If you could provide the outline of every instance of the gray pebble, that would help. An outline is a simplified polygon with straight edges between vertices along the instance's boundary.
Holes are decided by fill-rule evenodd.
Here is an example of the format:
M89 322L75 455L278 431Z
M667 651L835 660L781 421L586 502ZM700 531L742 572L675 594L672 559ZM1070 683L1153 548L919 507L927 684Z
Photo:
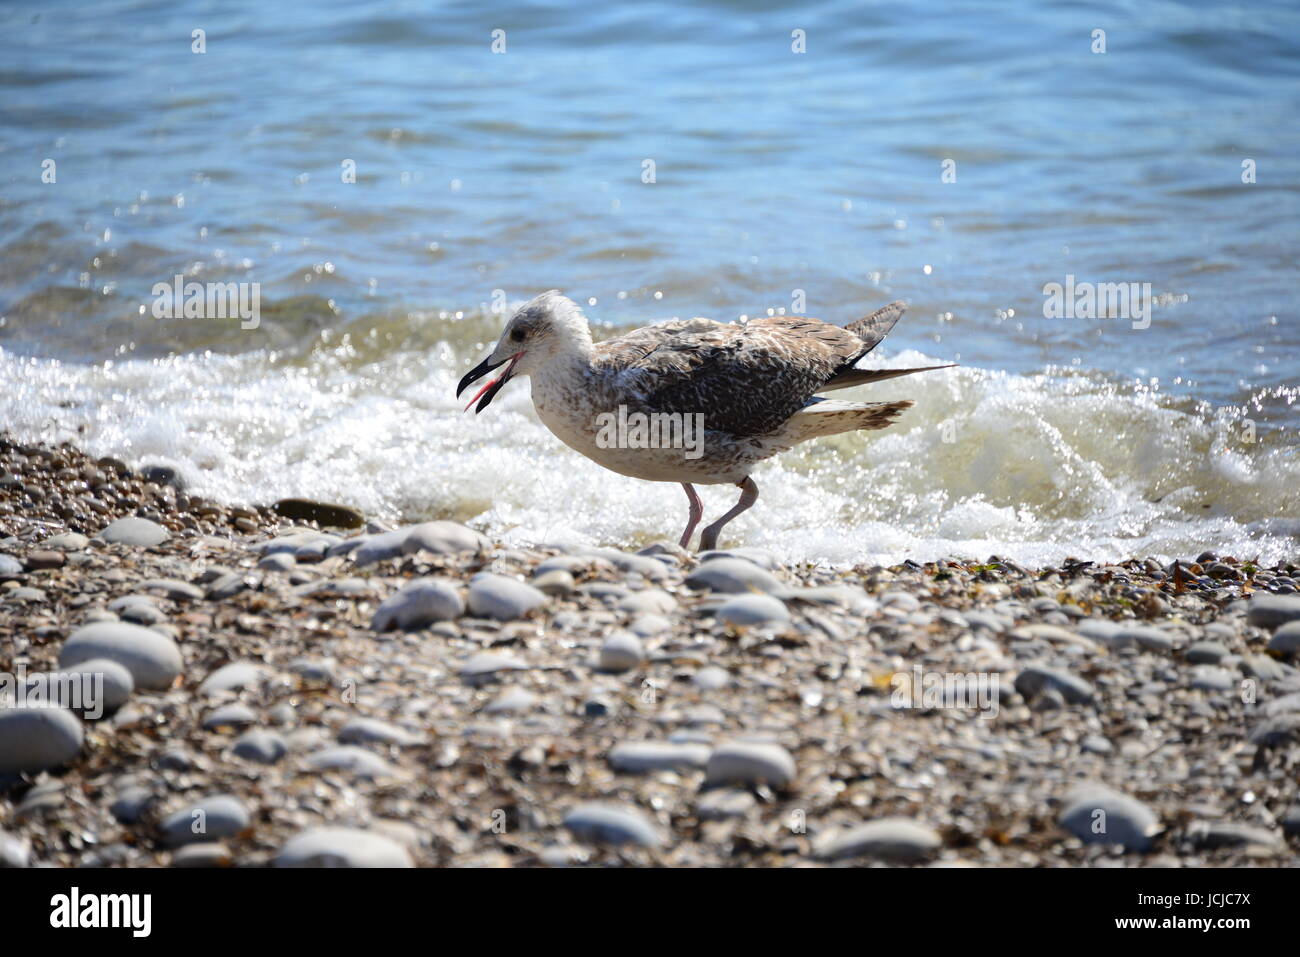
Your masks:
M387 745L406 746L418 744L423 741L423 737L392 724L375 718L365 717L353 717L341 728L336 738L342 744L360 744L375 743Z
M436 622L455 619L464 613L464 605L454 584L446 579L427 578L412 580L382 603L373 617L371 625L375 631L384 632L394 629L413 630L423 628Z
M508 714L526 712L535 709L539 701L538 696L532 692L518 687L512 687L502 691L498 696L484 707L483 712L489 714Z
M608 756L609 763L616 771L635 774L665 770L689 770L703 768L708 761L710 750L709 746L696 744L680 744L658 741L621 742L611 749Z
M537 589L520 581L491 573L479 573L471 579L468 604L470 612L475 616L505 621L521 618L546 601L546 595Z
M1287 595L1279 595L1257 592L1251 597L1247 610L1247 619L1250 625L1271 629L1275 629L1290 622L1300 620L1300 598Z
M227 691L234 691L258 687L266 681L269 675L268 668L259 662L249 661L237 661L226 664L210 674L201 684L198 690L201 695L210 696Z
M588 802L572 808L564 817L564 825L577 839L591 843L601 843L619 845L631 843L647 847L657 847L663 845L663 838L658 829L640 810L631 806L604 802Z
M98 535L107 543L146 547L158 545L168 540L170 534L161 525L144 518L132 516L118 519L107 526Z
M123 622L102 622L82 626L74 631L60 651L59 663L65 671L90 660L105 659L115 661L130 671L136 687L153 690L163 690L170 687L180 673L183 662L179 648L173 640L151 629Z
M782 588L781 582L768 572L749 561L738 558L722 557L700 564L686 579L686 584L694 589L725 593L741 594L755 590L767 593L776 592Z
M937 850L943 844L938 834L930 827L906 818L884 818L848 828L819 834L813 843L816 856L830 861L859 857L870 857L903 862L911 862L923 859Z
M1281 626L1272 637L1268 644L1268 649L1276 652L1287 658L1293 658L1300 655L1300 620L1293 620Z
M35 772L63 765L77 756L83 743L82 724L74 714L62 708L7 706L0 708L0 774Z
M734 627L772 627L789 622L790 614L783 601L769 595L761 594L743 594L725 601L715 612L718 619Z
M139 785L132 785L119 792L110 805L110 812L120 822L128 825L137 823L155 799L155 795L149 788Z
M1187 662L1193 664L1217 664L1229 654L1229 650L1221 643L1212 641L1201 641L1190 645L1184 653L1184 657Z
M256 713L247 705L241 702L234 702L215 709L207 714L202 722L202 727L206 730L214 730L228 728L241 728L256 723L257 719Z
M258 561L257 567L268 571L288 572L297 569L297 561L293 553L288 551L278 551L266 555Z
M603 671L618 672L626 671L638 666L644 658L644 651L640 638L628 631L616 631L606 639L600 650L599 659L599 666Z
M266 730L252 730L244 734L235 741L231 750L234 755L245 760L268 765L277 763L288 751L288 744L280 734Z
M1257 847L1279 849L1283 843L1281 837L1275 833L1262 827L1242 823L1226 821L1198 821L1188 825L1188 836L1196 846L1207 849Z
M342 771L362 779L377 779L395 776L395 770L392 765L376 754L358 746L341 745L320 750L305 756L305 764L308 769L319 772Z
M1160 821L1150 808L1138 800L1103 785L1090 784L1077 787L1067 794L1058 822L1061 827L1085 843L1120 845L1131 851L1146 851L1151 845L1152 839L1160 830Z
M721 820L744 817L756 806L757 800L750 791L741 789L715 788L704 792L697 799L695 807L696 816L701 820Z
M1078 704L1088 703L1093 700L1095 692L1091 684L1085 680L1064 670L1040 665L1026 665L1013 682L1016 691L1027 700L1031 701L1049 690L1057 692L1066 702Z
M317 827L301 831L285 842L272 863L277 867L409 868L414 864L406 848L390 838L380 834L353 828L339 827Z
M220 794L206 797L179 810L166 817L160 825L164 841L172 847L195 842L209 841L236 836L250 826L251 821L248 811L239 799L230 794Z
M786 749L774 743L743 741L733 741L721 745L713 751L707 763L706 780L708 784L733 784L748 785L766 783L776 788L785 788L793 782L796 772L795 760Z

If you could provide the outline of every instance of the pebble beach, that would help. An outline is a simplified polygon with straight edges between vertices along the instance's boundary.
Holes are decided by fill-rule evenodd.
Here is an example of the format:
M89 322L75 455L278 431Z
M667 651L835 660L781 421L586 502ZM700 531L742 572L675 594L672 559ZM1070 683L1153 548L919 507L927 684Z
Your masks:
M640 549L503 546L452 520L387 527L346 506L291 500L236 508L189 494L170 468L0 438L0 675L0 853L0 866L984 866L1297 866L1300 847L1300 561L1258 566L1250 555L1201 554L1103 564L1082 555L1053 567L1027 568L994 555L885 566L790 565L737 541L700 555L660 542ZM85 673L101 682L103 713L54 706L27 693Z

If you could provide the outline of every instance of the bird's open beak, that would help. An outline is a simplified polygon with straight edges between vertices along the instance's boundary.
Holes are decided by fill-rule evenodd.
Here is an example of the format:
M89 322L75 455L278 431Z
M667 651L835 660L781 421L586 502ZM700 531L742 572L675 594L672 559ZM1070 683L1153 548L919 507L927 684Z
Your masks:
M503 361L509 363L501 374L487 383L471 399L465 408L465 412L478 401L478 405L475 409L476 414L488 406L499 391L512 376L514 367L525 352L521 351ZM461 379L455 395L457 399L468 386L492 370L500 366L503 362L492 363L489 357L472 369Z

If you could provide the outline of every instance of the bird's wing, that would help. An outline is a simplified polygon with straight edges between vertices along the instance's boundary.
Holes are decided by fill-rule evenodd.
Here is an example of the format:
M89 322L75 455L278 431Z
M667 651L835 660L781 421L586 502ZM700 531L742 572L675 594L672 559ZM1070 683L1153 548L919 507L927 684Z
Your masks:
M871 351L884 339L906 310L906 304L901 300L896 300L876 310L869 315L847 325L846 329L856 335L864 343L863 355Z
M744 324L726 324L705 320L679 320L648 327L597 345L596 364L616 374L625 392L647 411L705 414L704 427L740 436L761 435L777 429L806 404L823 385L863 353L863 341L851 332L813 318L777 316L758 319Z

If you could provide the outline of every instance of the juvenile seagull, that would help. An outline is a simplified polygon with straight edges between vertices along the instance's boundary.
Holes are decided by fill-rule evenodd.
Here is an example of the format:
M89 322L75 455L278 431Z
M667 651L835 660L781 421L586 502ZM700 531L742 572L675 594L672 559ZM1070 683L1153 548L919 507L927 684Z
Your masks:
M749 474L759 462L809 439L851 431L883 429L914 403L909 401L858 403L822 400L816 394L948 366L883 370L859 369L856 364L883 340L906 309L898 300L845 327L798 315L765 317L738 324L699 319L665 321L595 344L580 306L553 289L528 302L511 317L491 355L461 378L456 395L500 365L506 368L476 393L469 403L480 413L512 377L531 376L533 405L541 421L565 444L608 469L636 478L681 483L689 499L689 521L679 543L687 548L704 510L693 484L735 484L742 490L738 504L701 532L701 549L714 549L723 526L754 504L759 490ZM703 447L613 448L601 426L621 409L628 418L634 413L685 416L703 413Z

